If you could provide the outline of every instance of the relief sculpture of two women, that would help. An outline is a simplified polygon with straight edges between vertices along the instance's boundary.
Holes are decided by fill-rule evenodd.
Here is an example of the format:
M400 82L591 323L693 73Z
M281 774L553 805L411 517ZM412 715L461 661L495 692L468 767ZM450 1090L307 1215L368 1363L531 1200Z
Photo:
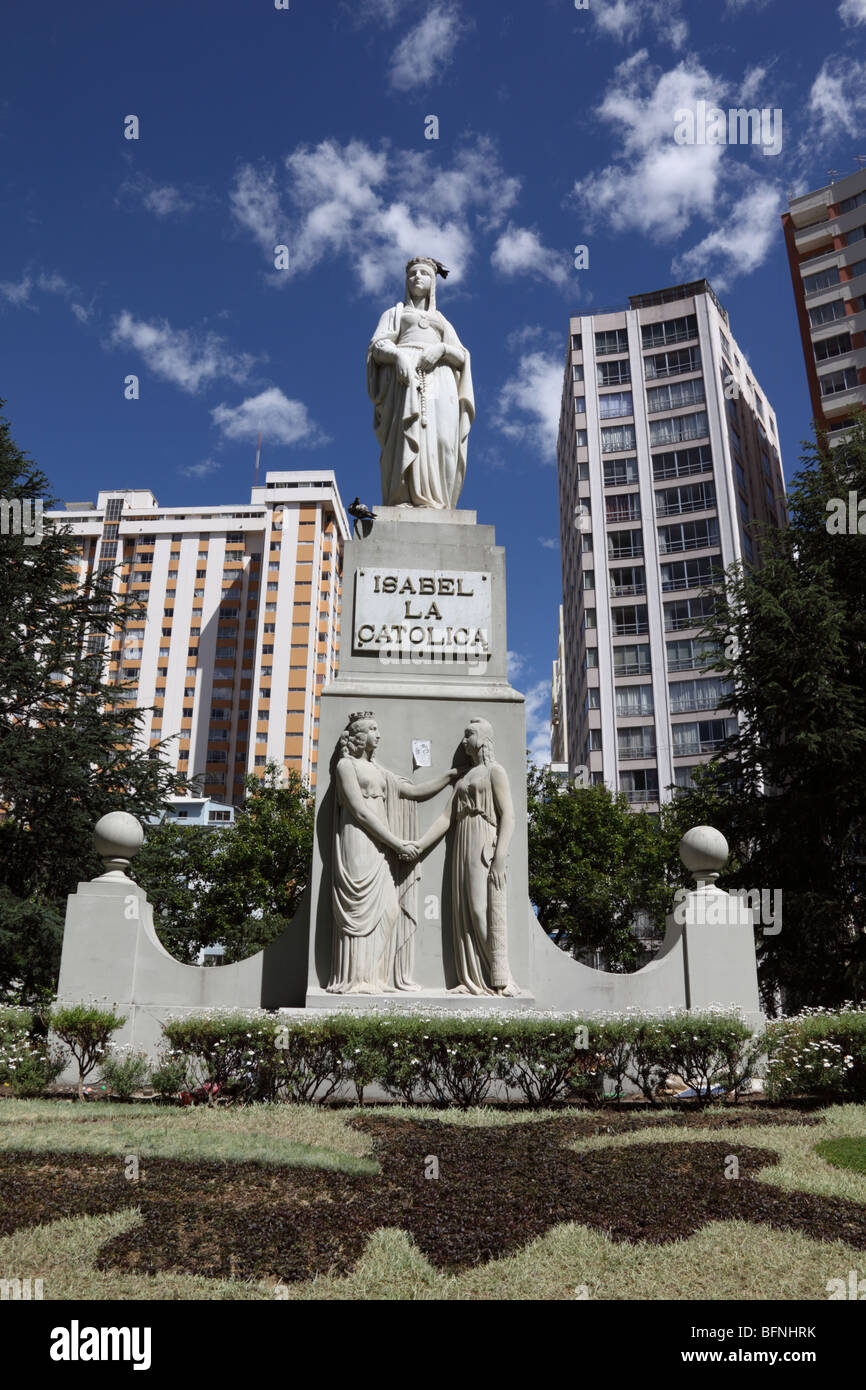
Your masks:
M394 775L374 762L380 734L372 711L351 715L340 741L334 779L335 803L332 872L333 946L329 993L382 993L420 989L412 978L414 940L417 930L416 894L421 856L446 835L451 834L451 903L453 951L457 982L454 993L512 996L520 993L508 966L505 896L508 854L514 827L514 815L507 775L494 758L493 731L487 720L470 719L461 746L469 767L455 768L424 784L415 784ZM416 803L434 795L453 783L451 803L421 837L417 833Z

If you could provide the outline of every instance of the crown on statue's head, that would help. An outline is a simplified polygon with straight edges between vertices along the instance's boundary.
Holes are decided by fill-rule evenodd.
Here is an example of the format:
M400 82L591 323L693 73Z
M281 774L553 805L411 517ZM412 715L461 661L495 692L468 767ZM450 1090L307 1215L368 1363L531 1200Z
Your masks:
M347 724L350 725L361 720L374 719L375 715L373 711L361 711L359 712L351 713L348 718Z
M406 265L406 275L415 263L423 263L431 265L436 270L434 271L444 279L448 277L449 271L444 265L434 258L425 256L415 256Z

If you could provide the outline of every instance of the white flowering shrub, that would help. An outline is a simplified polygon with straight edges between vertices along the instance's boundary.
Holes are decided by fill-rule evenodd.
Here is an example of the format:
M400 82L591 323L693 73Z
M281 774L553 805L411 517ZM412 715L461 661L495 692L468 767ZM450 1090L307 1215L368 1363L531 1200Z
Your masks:
M826 1100L846 1101L866 1099L866 1008L845 1005L838 1013L822 1009L809 1009L796 1016L775 1021L769 1025L764 1036L764 1045L767 1052L767 1095L774 1100L785 1100L795 1096L812 1096Z

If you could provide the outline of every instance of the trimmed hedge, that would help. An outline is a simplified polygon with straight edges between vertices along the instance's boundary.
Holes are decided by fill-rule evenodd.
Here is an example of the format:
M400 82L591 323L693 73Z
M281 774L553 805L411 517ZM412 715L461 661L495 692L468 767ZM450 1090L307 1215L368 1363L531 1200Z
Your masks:
M402 1102L468 1108L490 1099L500 1085L516 1093L532 1107L543 1107L570 1096L601 1101L604 1075L613 1077L616 1096L627 1078L655 1105L658 1089L674 1071L703 1099L712 1099L711 1087L720 1086L738 1095L745 1078L752 1073L759 1048L746 1024L734 1014L671 1014L658 1018L589 1019L517 1015L343 1014L304 1018L216 1011L167 1021L164 1028L168 1050L151 1080L162 1095L169 1094L172 1076L185 1077L184 1100L249 1100L325 1101L342 1089L363 1103L365 1090L374 1083Z
M866 1100L866 1008L847 1007L838 1013L828 1013L821 1010L807 1010L797 1016L771 1023L764 1033L763 1042L767 1055L767 1095L771 1099L780 1101L799 1094L833 1101Z

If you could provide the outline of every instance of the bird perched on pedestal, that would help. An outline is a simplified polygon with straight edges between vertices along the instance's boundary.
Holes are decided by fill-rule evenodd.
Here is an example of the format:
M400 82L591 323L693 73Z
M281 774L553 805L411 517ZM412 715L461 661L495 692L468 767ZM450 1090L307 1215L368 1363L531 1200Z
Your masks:
M359 521L371 521L375 519L373 511L359 500L357 496L354 500L347 508L348 514Z

